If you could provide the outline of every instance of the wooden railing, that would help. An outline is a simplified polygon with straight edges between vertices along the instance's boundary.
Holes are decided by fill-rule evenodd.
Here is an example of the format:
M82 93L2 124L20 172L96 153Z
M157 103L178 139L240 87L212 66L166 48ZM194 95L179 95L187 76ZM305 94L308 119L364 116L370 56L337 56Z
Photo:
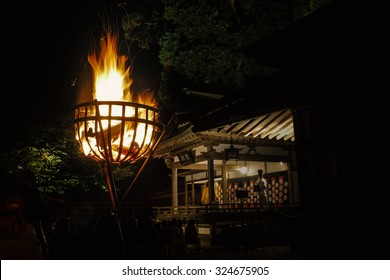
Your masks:
M268 212L277 212L282 213L287 210L291 208L300 205L283 205L268 207L263 207L259 205L252 205L230 204L209 204L207 205L199 205L175 206L153 207L156 216L161 219L180 218L196 218L198 219L205 216L209 214L225 214L254 213L259 212L263 213Z
M178 217L182 218L195 217L193 218L198 217L207 212L207 207L203 206L173 206L155 207L153 208L156 216L161 219L168 218L173 218Z

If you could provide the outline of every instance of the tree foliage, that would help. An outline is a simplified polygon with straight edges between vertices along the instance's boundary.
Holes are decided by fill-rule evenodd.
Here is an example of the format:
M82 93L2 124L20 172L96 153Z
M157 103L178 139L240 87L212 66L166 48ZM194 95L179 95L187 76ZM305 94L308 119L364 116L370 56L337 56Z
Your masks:
M157 42L159 47L158 56L163 69L162 80L168 79L166 74L173 71L195 84L206 85L225 92L235 91L244 87L248 79L267 76L275 70L259 64L252 58L247 56L242 50L246 47L289 25L301 17L305 16L331 0L299 0L295 1L277 0L264 0L260 1L250 0L195 0L191 1L179 0L163 0L161 6L150 5L151 1L147 1L149 10L145 9L146 4L132 9L132 13L127 13L123 20L123 27L128 41L136 41L143 48L153 42ZM138 13L144 10L148 13Z
M282 27L289 23L286 10L275 1L270 1L265 4L257 1L213 1L197 0L190 3L186 1L165 1L164 18L170 23L160 41L161 49L159 59L165 69L172 68L196 83L213 84L218 88L229 89L239 89L243 87L247 79L264 73L262 66L258 65L253 59L244 55L241 49Z
M35 178L34 183L43 194L48 194L62 197L71 191L77 190L88 191L94 191L99 190L106 191L106 182L104 176L104 172L99 164L90 158L86 157L80 150L79 146L75 139L72 120L70 117L66 117L58 116L57 120L46 123L37 123L26 125L8 148L1 151L1 170L11 174L16 174L22 171L27 171L33 174ZM114 167L113 171L116 181L126 180L133 175L133 167L128 166L126 167Z

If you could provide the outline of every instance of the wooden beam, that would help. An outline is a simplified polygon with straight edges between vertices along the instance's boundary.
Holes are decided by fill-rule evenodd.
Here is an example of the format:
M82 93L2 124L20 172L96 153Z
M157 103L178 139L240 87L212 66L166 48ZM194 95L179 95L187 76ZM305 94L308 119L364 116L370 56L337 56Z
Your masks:
M195 157L195 163L191 164L183 165L179 162L174 162L172 165L173 168L183 169L198 170L207 170L207 165L206 161L211 157L215 160L226 160L225 153L223 152L213 152L209 154L207 153ZM253 154L239 154L239 160L242 161L266 162L288 162L290 157L286 156L265 155L259 154L255 155ZM215 170L220 170L222 169L221 165L215 165ZM200 164L204 162L204 164Z

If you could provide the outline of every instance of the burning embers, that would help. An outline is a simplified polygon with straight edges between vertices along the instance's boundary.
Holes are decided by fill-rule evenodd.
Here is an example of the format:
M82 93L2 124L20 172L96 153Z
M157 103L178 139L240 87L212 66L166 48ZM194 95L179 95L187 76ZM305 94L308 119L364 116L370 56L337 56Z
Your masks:
M130 68L126 66L127 57L117 55L117 39L109 33L101 42L100 54L95 53L87 57L93 71L93 86L92 91L93 101L77 105L75 111L75 122L76 138L79 142L85 155L90 156L99 161L108 161L112 163L116 163L128 161L133 162L149 153L154 145L158 130L158 114L152 92L146 92L136 98L130 91L132 81L130 77Z

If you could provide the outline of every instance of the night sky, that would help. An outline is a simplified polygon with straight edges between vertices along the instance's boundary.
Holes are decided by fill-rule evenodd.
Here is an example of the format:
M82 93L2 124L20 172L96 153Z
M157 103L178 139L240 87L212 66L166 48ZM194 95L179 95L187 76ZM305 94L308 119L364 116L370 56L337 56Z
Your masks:
M13 113L17 113L18 119L28 118L29 119L46 118L72 111L77 102L77 95L88 67L87 56L91 51L96 49L96 43L104 32L103 25L114 25L120 22L120 15L121 9L117 6L115 1L105 0L93 0L82 1L70 0L57 3L52 5L45 2L40 3L16 4L8 9L13 15L5 24L10 27L5 33L3 40L6 44L5 59L10 70L6 74L6 81L7 94L2 93L5 96L8 110L3 112L7 116L10 109ZM152 72L145 68L140 70L147 74ZM158 61L153 61L155 67Z
M21 19L21 28L14 29L14 34L17 38L18 52L15 56L21 63L13 67L19 68L19 77L22 88L18 85L11 97L11 101L16 105L20 105L35 117L41 116L45 117L53 113L63 113L72 108L75 101L77 87L71 85L76 77L80 75L86 62L94 18L97 8L88 3L93 1L63 1L62 5L54 7L47 4L36 4L29 12L25 6L21 7L24 12Z
M5 79L6 91L3 95L7 109L2 111L2 120L11 126L6 117L13 117L13 122L22 125L29 122L40 121L55 114L66 113L73 105L75 94L75 88L71 86L71 80L80 66L84 51L83 46L87 43L80 39L87 34L88 20L92 14L85 14L85 7L78 7L75 1L64 1L62 6L53 7L46 3L30 4L13 4L20 6L8 9L11 16L7 22L8 28L3 35L3 43L7 52L4 56L8 70Z

